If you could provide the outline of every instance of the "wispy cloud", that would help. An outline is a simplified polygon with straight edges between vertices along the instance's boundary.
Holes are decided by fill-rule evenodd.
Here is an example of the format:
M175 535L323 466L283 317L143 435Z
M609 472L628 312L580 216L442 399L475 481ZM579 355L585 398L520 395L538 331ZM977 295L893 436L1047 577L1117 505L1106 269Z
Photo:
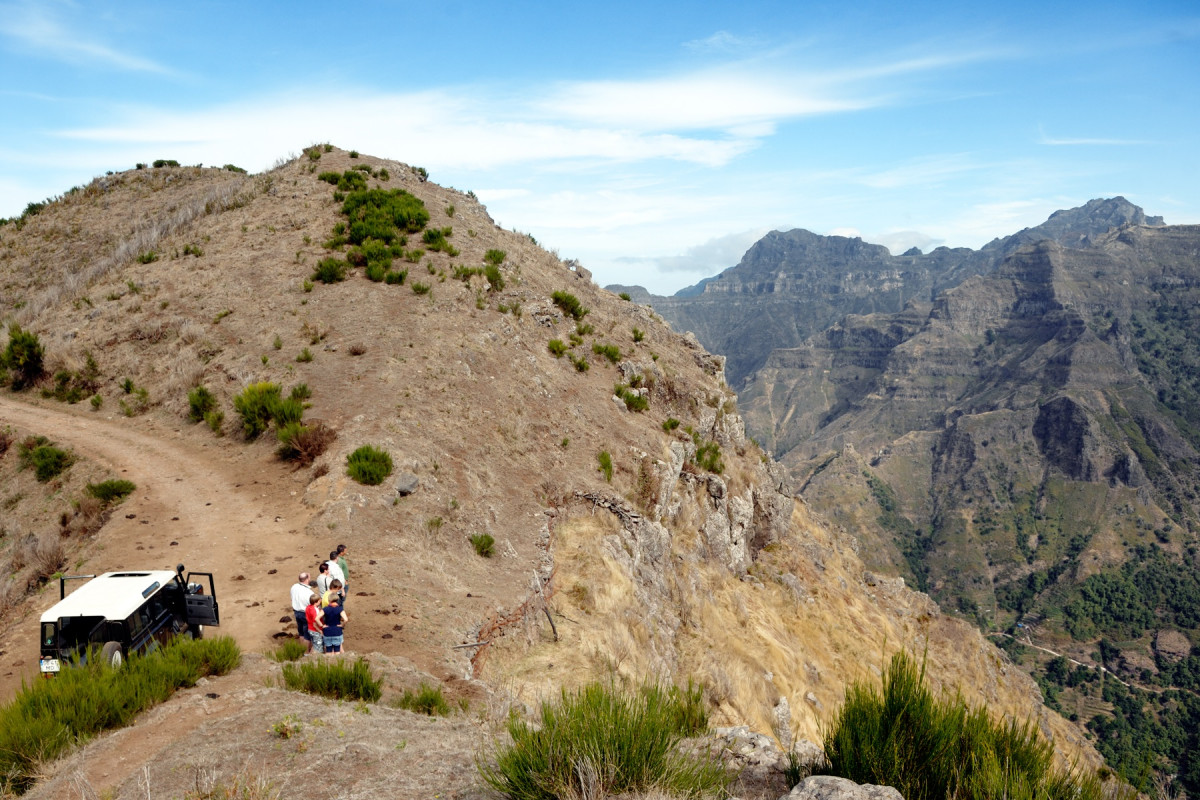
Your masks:
M1096 137L1057 137L1049 136L1040 125L1038 143L1042 145L1053 146L1142 146L1152 144L1152 142L1145 140Z
M0 34L12 40L25 49L40 56L75 64L102 65L121 70L158 73L165 75L175 74L173 70L156 62L110 46L64 24L56 12L62 5L43 2L21 2L0 5Z
M688 50L704 53L726 53L743 50L758 45L758 40L753 38L738 36L722 29L708 37L684 42L682 46Z
M711 275L737 264L750 246L768 232L769 228L756 228L710 239L699 245L688 247L682 254L666 256L621 257L616 260L621 263L652 266L663 272L676 272L693 273L703 276Z

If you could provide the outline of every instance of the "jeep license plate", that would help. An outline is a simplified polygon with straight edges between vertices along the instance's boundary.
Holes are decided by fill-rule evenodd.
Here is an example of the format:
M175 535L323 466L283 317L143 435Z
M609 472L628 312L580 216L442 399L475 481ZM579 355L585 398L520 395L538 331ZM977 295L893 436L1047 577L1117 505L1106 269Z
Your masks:
M59 659L41 659L40 664L41 673L58 673L60 670L60 663Z

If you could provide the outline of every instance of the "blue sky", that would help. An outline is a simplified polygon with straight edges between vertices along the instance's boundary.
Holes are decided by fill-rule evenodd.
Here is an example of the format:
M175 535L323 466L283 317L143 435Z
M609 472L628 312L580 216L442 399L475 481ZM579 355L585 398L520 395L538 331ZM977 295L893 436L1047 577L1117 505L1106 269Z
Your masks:
M736 263L745 249L767 230L793 228L860 236L900 252L911 246L973 246L1038 223L1055 210L1120 193L1170 223L1200 223L1200 8L1193 2L921 3L403 3L135 2L0 2L0 217L104 173L160 158L261 170L317 141L425 167L437 183L475 191L500 225L528 232L564 258L579 258L600 283L638 283L667 294Z

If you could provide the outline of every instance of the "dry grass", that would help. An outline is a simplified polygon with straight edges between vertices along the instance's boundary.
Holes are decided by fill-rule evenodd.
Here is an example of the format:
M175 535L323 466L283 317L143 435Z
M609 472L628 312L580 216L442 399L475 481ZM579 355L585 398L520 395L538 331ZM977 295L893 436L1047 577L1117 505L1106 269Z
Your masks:
M782 696L789 700L794 735L817 742L850 682L876 679L877 671L898 648L921 655L927 646L936 690L959 687L971 704L985 703L996 713L1019 719L1045 719L1059 734L1067 732L1065 721L1048 715L1014 672L972 627L940 615L931 603L909 593L873 600L862 581L862 565L847 543L814 522L800 506L794 516L794 537L769 549L751 572L762 582L748 583L711 564L697 563L684 572L661 607L649 607L610 546L597 548L597 542L615 540L616 522L609 516L576 516L557 530L557 585L564 588L551 603L568 622L558 624L563 641L555 645L544 629L529 648L508 647L490 663L511 681L522 698L547 698L557 685L576 686L612 675L628 682L646 674L701 681L714 708L714 724L749 724L753 730L772 731L772 710ZM685 536L674 541L675 558L694 559L693 543ZM799 600L783 575L790 574L804 586L810 600ZM1061 755L1078 758L1084 752L1058 735ZM680 624L676 631L668 617L677 614Z

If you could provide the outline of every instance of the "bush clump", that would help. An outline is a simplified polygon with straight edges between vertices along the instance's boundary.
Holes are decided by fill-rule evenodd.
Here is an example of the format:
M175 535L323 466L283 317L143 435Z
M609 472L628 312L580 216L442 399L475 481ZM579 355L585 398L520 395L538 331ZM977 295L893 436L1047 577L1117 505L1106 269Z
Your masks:
M592 346L593 353L604 356L610 363L615 364L619 362L621 358L620 348L616 345L608 344L601 344L595 341Z
M598 462L598 469L603 475L606 482L611 482L613 471L613 464L611 454L607 451L600 451L597 456Z
M109 479L97 484L87 484L85 490L90 496L95 498L103 504L108 505L121 502L136 489L136 484L130 481L122 479Z
M254 439L267 430L271 420L271 410L273 402L280 399L280 385L269 382L259 382L248 386L234 398L235 409L242 418L244 432L247 439Z
M430 216L422 200L403 190L366 189L350 192L343 203L342 212L350 221L348 238L352 244L361 244L369 237L390 244L403 232L420 232L429 221ZM363 173L355 172L360 178Z
M572 294L562 291L556 291L552 293L552 300L564 313L570 316L577 321L580 320L589 313L589 309L583 307L578 298Z
M498 746L492 759L480 762L479 769L485 783L513 800L548 800L561 797L639 795L653 791L674 797L724 796L731 777L718 761L679 753L676 746L683 738L701 733L708 727L700 688L681 689L646 686L637 691L624 691L594 683L571 693L564 689L558 703L543 702L539 720L534 724L515 716L507 724L512 743Z
M217 399L213 393L201 384L188 392L189 414L189 420L195 423L203 422L208 414L217 408Z
M86 664L66 668L53 680L26 684L8 704L0 708L0 789L18 794L30 790L43 764L53 761L66 749L105 730L128 725L138 713L168 699L177 688L193 686L202 676L226 674L241 663L241 651L230 637L200 640L179 637L154 653L129 659L123 670L108 669L100 658L86 658Z
M5 350L0 356L0 365L10 373L11 387L14 391L20 391L37 381L43 374L44 350L36 334L31 331L26 331L14 322L9 328L9 340Z
M319 420L305 426L298 421L278 427L277 435L280 445L277 451L277 456L284 460L294 461L301 466L311 465L328 447L336 438L336 432Z
M43 436L29 436L19 446L19 464L21 469L33 468L37 482L45 483L57 477L75 462L74 454L56 447Z
M627 385L623 384L617 384L614 388L614 394L618 397L623 400L628 410L638 412L647 410L649 406L649 402L647 397L635 391Z
M406 689L403 694L395 699L393 703L396 707L430 716L447 716L451 711L440 687L431 686L426 683L422 683L417 691Z
M494 551L495 539L489 534L483 532L478 534L472 534L469 539L476 553L481 556L486 558L490 558Z
M549 352L557 358L561 358L566 353L568 349L567 345L561 340L557 339L548 340L547 347Z
M366 661L360 658L347 668L344 659L333 661L306 661L302 663L287 663L283 665L282 672L285 686L289 689L336 699L358 700L377 702L382 694L382 680L374 677Z
M329 284L345 280L347 263L344 259L333 257L327 257L319 261L310 279L314 281L320 281Z
M897 653L883 673L882 690L858 682L847 689L845 702L825 737L824 748L830 764L821 771L854 781L895 787L908 800L962 800L985 797L1022 797L1073 800L1098 800L1103 794L1095 776L1067 773L1054 769L1052 744L1040 738L1032 723L994 721L985 708L969 709L961 696L937 700L924 682L924 667L904 652Z
M387 451L368 445L362 445L347 457L347 474L358 482L367 485L378 485L391 474L393 467L391 456Z

